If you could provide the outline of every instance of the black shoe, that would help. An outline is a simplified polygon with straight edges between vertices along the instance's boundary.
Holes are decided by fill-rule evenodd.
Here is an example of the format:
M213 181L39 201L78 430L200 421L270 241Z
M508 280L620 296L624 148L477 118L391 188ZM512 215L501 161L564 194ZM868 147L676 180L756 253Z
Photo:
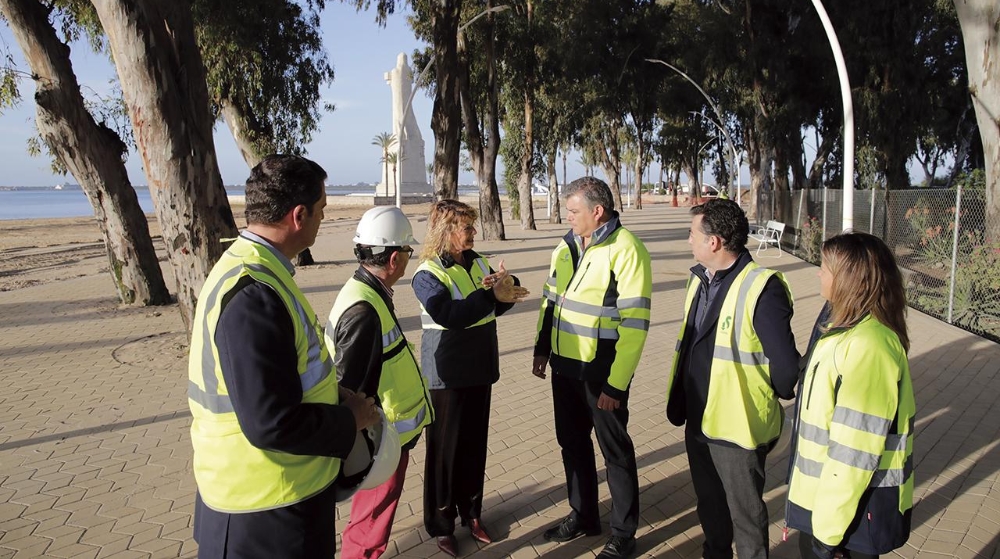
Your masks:
M584 527L572 517L568 516L555 526L545 531L542 537L547 541L564 542L572 540L582 535L592 536L599 535L601 531L600 526L589 528Z
M636 545L636 541L634 537L616 536L612 535L602 551L597 557L597 559L624 559L631 558L635 551Z

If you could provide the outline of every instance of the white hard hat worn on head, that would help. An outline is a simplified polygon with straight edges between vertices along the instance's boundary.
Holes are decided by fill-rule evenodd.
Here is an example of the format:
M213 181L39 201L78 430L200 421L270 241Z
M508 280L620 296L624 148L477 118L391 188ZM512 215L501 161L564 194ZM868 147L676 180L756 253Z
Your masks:
M387 247L419 244L413 235L413 230L409 221L400 209L393 206L380 206L367 210L362 217L357 227L353 242L362 245Z
M335 501L340 502L349 499L359 490L375 488L388 480L398 467L401 453L400 439L395 428L388 420L383 410L379 408L380 422L357 433L354 446L347 458L342 461L340 473L335 481L334 493Z

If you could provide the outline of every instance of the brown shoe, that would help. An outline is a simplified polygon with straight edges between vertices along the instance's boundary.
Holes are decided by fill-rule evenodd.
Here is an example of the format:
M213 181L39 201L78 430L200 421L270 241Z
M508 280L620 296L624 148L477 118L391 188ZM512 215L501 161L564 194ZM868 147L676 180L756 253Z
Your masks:
M473 518L468 521L469 528L474 539L475 539L484 544L491 544L493 540L492 539L487 532L481 520L477 518Z
M454 535L449 535L445 536L437 537L437 545L440 550L451 557L457 557L458 555L457 542Z

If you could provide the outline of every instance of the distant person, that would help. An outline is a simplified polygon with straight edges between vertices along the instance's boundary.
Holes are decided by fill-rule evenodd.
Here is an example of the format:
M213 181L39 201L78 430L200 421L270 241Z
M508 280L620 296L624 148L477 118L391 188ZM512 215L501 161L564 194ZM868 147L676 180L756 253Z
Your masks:
M415 356L394 312L393 286L404 275L416 243L409 220L399 208L382 206L369 209L360 219L354 239L359 268L340 291L331 311L326 330L327 346L332 350L335 369L340 386L358 392L373 394L398 432L402 450L397 470L386 482L373 489L359 491L352 497L350 519L342 535L341 559L376 559L386 550L406 475L409 452L415 446L424 427L432 422L434 415L429 396Z
M339 389L316 314L294 280L291 259L315 241L326 201L324 190L325 172L318 164L296 155L271 155L254 167L246 184L246 228L214 266L201 291L193 320L189 365L189 401L192 417L193 470L197 485L194 515L194 536L202 559L221 559L333 557L336 550L334 485L343 459L350 453L359 431L381 420L373 399Z
M412 287L421 306L423 331L421 345L422 371L428 381L436 418L428 428L424 481L424 526L430 536L435 538L440 550L455 558L459 552L454 533L456 516L469 528L474 539L487 545L493 541L482 519L483 492L487 453L492 386L500 377L496 319L529 293L506 270L501 261L499 273L492 270L486 258L474 251L477 211L465 203L447 199L432 203L421 263L412 280Z
M762 497L765 483L764 459L781 434L784 416L778 398L792 399L797 380L799 356L790 323L793 314L791 291L782 273L759 266L746 249L749 227L745 212L732 200L710 199L693 209L688 241L697 264L690 271L682 323L667 384L667 419L676 426L685 425L685 444L697 502L697 512L705 537L702 556L709 559L731 559L734 540L739 559L760 559L768 557L768 513Z
M632 557L636 548L635 535L639 519L639 488L634 446L627 429L629 388L645 344L649 326L652 283L650 257L642 242L621 224L609 187L599 179L585 176L568 184L563 192L571 229L552 252L550 274L543 293L532 373L539 378L546 378L546 366L551 364L555 430L562 452L571 514L542 534L545 540L563 542L585 535L601 534L597 473L591 434L594 430L605 461L611 497L611 535L598 558Z
M793 442L786 522L789 527L800 530L799 547L803 559L842 557L869 559L902 547L910 535L914 480L913 463L915 403L907 356L909 342L905 320L906 300L902 277L893 254L881 239L865 233L846 233L829 238L822 246L822 265L819 272L821 296L828 302L829 315L823 322L803 376L797 408L797 436Z

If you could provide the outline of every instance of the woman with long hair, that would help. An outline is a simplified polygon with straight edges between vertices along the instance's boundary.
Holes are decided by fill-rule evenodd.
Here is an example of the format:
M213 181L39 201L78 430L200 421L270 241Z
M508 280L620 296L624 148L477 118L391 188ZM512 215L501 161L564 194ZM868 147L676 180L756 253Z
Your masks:
M454 532L456 516L469 528L474 539L486 544L492 541L481 519L492 384L499 380L499 352L495 319L528 294L505 269L501 260L499 273L492 270L486 258L474 251L476 210L460 201L442 200L432 204L419 267L413 277L412 285L422 311L421 370L427 380L436 419L428 428L424 483L424 524L429 535L437 539L437 545L446 554L457 557L458 551Z
M799 549L803 558L847 557L865 559L892 551L906 543L910 531L914 477L912 460L915 405L907 357L909 341L905 319L906 300L902 276L892 252L881 239L865 233L849 232L832 237L823 244L820 280L822 297L828 301L829 315L810 351L799 387L786 516L787 526L801 531Z

